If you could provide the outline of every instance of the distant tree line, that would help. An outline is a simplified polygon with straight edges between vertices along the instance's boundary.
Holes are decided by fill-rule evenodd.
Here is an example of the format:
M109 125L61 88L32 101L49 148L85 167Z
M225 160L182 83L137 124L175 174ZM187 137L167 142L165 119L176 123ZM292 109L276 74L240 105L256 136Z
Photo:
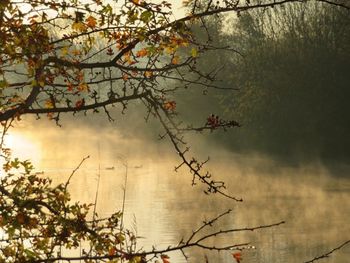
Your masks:
M307 161L319 159L326 161L348 161L350 154L350 124L347 114L350 110L349 102L350 94L349 86L350 80L350 10L333 6L310 3L289 5L279 8L260 9L242 13L226 21L219 21L212 18L209 30L215 32L215 45L223 47L231 46L236 49L232 52L207 52L199 64L200 69L209 72L214 68L222 67L218 74L221 81L215 83L221 87L234 89L229 92L218 89L209 91L203 100L195 100L194 110L215 112L219 103L225 112L224 117L236 119L242 127L234 132L219 136L221 141L235 151L242 152L259 152L289 161ZM203 95L202 91L192 91L194 97ZM202 40L206 38L205 34L201 33ZM193 99L187 95L187 100ZM186 112L182 113L189 116Z

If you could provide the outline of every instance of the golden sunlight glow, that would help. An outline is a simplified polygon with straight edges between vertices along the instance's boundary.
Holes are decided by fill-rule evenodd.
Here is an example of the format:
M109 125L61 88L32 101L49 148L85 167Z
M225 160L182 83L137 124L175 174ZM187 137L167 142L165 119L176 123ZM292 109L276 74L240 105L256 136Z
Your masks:
M21 160L30 160L34 165L35 166L39 165L41 158L41 151L39 146L32 140L28 137L25 136L18 133L13 132L8 134L5 137L5 147L10 148L12 153L11 156L14 158L18 158Z

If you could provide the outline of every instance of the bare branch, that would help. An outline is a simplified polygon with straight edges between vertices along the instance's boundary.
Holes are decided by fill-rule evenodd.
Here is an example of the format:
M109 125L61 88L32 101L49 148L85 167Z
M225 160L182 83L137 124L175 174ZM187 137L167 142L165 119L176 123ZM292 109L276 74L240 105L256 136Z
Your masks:
M339 250L350 243L350 240L348 240L346 241L340 245L338 247L334 248L328 252L319 256L316 257L311 260L304 262L307 263L311 263L317 261L321 259L328 258L330 255L338 250Z
M73 170L65 184L65 188L66 190L69 184L71 179L75 173L79 170L81 166L86 160L90 158L90 156L86 156L86 158L85 156L74 170Z

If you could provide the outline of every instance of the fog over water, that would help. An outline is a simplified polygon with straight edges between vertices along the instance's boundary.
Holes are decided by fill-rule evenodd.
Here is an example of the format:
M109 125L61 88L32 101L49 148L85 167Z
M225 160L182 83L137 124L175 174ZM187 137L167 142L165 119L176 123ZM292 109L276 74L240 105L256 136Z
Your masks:
M7 141L15 157L32 160L38 172L42 171L56 183L65 182L84 157L90 156L73 177L69 186L74 201L93 203L98 189L97 212L102 218L122 209L126 167L128 171L124 220L125 227L137 233L139 248L151 250L153 245L158 249L178 244L181 239L185 239L205 221L232 208L232 213L218 221L209 231L258 226L285 221L281 226L254 231L237 232L212 239L206 244L218 246L247 243L254 247L242 251L243 263L284 263L304 262L327 252L350 239L350 153L349 90L349 34L350 22L348 14L336 13L321 9L309 16L297 8L270 14L282 27L282 37L270 38L269 23L264 30L263 16L241 16L241 20L207 21L217 47L232 46L244 52L244 60L239 56L213 50L198 58L198 66L205 74L218 67L219 87L239 89L230 93L198 87L179 90L167 98L176 100L179 120L199 126L204 124L208 116L213 113L226 120L235 119L243 125L226 133L190 134L185 138L191 147L191 155L203 161L210 155L210 161L205 168L213 173L213 177L226 183L228 193L245 201L236 202L217 195L205 196L201 183L191 187L192 177L184 167L175 173L174 168L180 161L168 139L158 140L158 134L163 133L155 120L144 121L144 109L140 110L140 105L129 105L125 115L118 113L119 105L111 113L117 122L109 122L105 113L62 117L60 128L43 116L40 121L26 116L10 130ZM210 252L197 249L185 250L191 263L204 263L206 254L210 263L235 262L229 252ZM350 244L319 262L332 263L349 263L350 248ZM173 1L173 19L183 16L186 10L180 7L181 1ZM170 263L187 263L182 253L170 253ZM163 83L159 86L175 87L181 84L175 82ZM201 42L201 30L194 27L198 34L197 42ZM236 30L237 35L221 34Z
M73 199L90 203L94 202L98 177L100 173L100 184L97 208L98 214L102 217L121 209L125 174L125 160L127 161L128 173L125 212L125 226L137 232L140 247L151 248L154 244L158 249L179 243L182 237L186 237L206 219L212 218L228 209L233 209L232 213L214 225L213 229L217 229L248 227L285 221L284 225L259 231L235 233L212 241L214 245L250 242L257 248L242 251L244 262L303 262L325 252L349 239L350 227L347 220L350 216L349 200L350 194L350 183L349 176L338 177L318 163L297 167L282 166L278 162L257 154L239 155L226 150L212 142L200 140L206 138L199 134L189 138L193 147L194 154L204 159L210 154L211 160L207 166L216 179L225 180L229 194L245 199L241 204L216 195L207 196L202 192L204 188L199 183L196 187L191 187L191 177L185 168L175 173L174 168L179 161L170 144L165 140L161 141L144 139L148 137L136 136L128 130L119 129L117 124L105 122L105 126L93 125L84 125L80 122L63 121L63 128L56 127L53 122L25 120L17 125L10 133L32 144L22 147L35 153L34 159L38 171L43 171L57 182L65 181L84 156L91 155L72 180L71 188ZM208 254L209 262L232 262L232 257L229 252L218 253L189 250L190 262L204 262L204 254ZM334 254L324 262L347 262L350 250L349 245ZM182 254L170 254L171 262L186 262ZM28 156L28 152L14 149L14 154ZM146 128L141 125L137 134L147 133Z

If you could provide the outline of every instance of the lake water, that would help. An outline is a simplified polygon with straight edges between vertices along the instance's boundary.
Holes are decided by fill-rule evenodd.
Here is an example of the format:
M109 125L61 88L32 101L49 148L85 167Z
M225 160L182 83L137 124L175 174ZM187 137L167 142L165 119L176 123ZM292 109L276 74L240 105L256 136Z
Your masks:
M350 177L337 177L325 169L320 164L300 167L284 167L277 163L254 155L242 156L217 149L209 151L212 161L206 166L217 178L226 182L228 192L237 197L241 197L245 200L239 203L217 195L206 196L203 192L203 185L191 186L191 177L184 168L175 174L173 167L179 162L171 150L163 151L169 146L153 146L146 144L141 140L126 138L112 132L84 133L79 129L58 130L53 132L49 129L34 133L37 127L26 126L17 128L21 135L26 137L40 149L40 159L37 164L38 170L42 170L56 181L65 181L84 155L91 154L90 158L72 179L71 190L75 199L90 203L94 202L98 175L100 173L100 184L97 208L99 216L104 217L117 210L121 210L122 204L126 160L128 168L124 222L126 227L134 230L140 238L138 243L141 248L149 249L154 245L160 249L172 245L176 245L182 238L186 239L204 220L208 220L230 208L234 211L208 230L248 227L274 223L285 220L285 224L275 227L251 232L241 232L210 240L208 244L223 245L249 242L255 249L243 249L243 262L257 263L286 262L304 262L324 253L350 239L350 206ZM197 249L185 250L190 262L205 262L204 255L208 257L210 262L234 262L230 252L210 252ZM349 262L350 244L321 262L338 263ZM172 263L180 263L187 262L180 253L169 254ZM207 145L202 145L202 149L208 149Z

